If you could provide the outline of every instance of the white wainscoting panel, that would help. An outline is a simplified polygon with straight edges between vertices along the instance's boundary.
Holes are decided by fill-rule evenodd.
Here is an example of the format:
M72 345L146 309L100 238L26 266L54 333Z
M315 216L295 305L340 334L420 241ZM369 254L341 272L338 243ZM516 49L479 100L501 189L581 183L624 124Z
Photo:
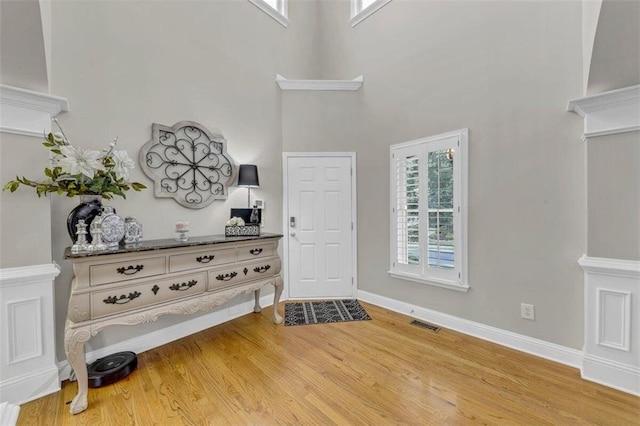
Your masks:
M610 289L597 288L597 315L598 333L597 344L603 346L607 346L614 349L623 350L628 352L630 349L629 344L631 336L630 324L631 318L631 293L612 290Z
M640 261L598 258L584 256L578 261L585 274L585 314L584 359L582 369L582 377L635 395L640 395L640 320Z
M22 267L0 269L0 349L0 403L21 404L60 390L60 383L55 355L54 303L53 288L54 279L59 273L59 268L55 263Z
M8 364L14 364L29 360L43 355L42 338L42 318L41 314L42 310L42 297L39 297L6 303L7 315L7 320L9 331L8 347L9 355Z

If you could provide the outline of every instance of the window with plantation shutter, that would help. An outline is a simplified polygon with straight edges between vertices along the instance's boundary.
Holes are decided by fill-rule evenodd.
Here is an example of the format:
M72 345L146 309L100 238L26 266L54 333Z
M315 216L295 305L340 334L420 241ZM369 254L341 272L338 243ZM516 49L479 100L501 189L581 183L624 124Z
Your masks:
M468 129L456 131L391 146L390 152L391 156L391 263L390 274L395 277L465 291L469 288L466 281L467 249L467 157Z

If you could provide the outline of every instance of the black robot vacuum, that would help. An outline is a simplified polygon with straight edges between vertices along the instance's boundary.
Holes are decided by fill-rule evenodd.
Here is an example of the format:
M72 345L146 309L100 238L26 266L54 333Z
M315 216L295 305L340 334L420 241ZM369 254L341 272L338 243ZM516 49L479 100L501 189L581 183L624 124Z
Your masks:
M87 366L88 372L88 384L89 388L96 388L112 384L124 378L136 369L137 365L137 358L135 353L131 352L119 352L96 360Z

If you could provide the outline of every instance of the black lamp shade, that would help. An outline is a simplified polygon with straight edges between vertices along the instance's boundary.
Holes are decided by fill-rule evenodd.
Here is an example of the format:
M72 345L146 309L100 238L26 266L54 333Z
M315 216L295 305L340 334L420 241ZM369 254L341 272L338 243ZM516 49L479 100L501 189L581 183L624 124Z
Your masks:
M251 187L259 187L259 181L257 167L256 165L244 164L239 166L238 182L238 186Z

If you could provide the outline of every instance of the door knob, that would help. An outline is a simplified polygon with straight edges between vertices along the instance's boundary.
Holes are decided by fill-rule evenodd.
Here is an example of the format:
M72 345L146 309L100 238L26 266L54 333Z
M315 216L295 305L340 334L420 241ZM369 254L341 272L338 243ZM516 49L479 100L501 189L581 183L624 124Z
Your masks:
M290 236L293 237L295 237L296 233L295 235L295 232L290 232Z

